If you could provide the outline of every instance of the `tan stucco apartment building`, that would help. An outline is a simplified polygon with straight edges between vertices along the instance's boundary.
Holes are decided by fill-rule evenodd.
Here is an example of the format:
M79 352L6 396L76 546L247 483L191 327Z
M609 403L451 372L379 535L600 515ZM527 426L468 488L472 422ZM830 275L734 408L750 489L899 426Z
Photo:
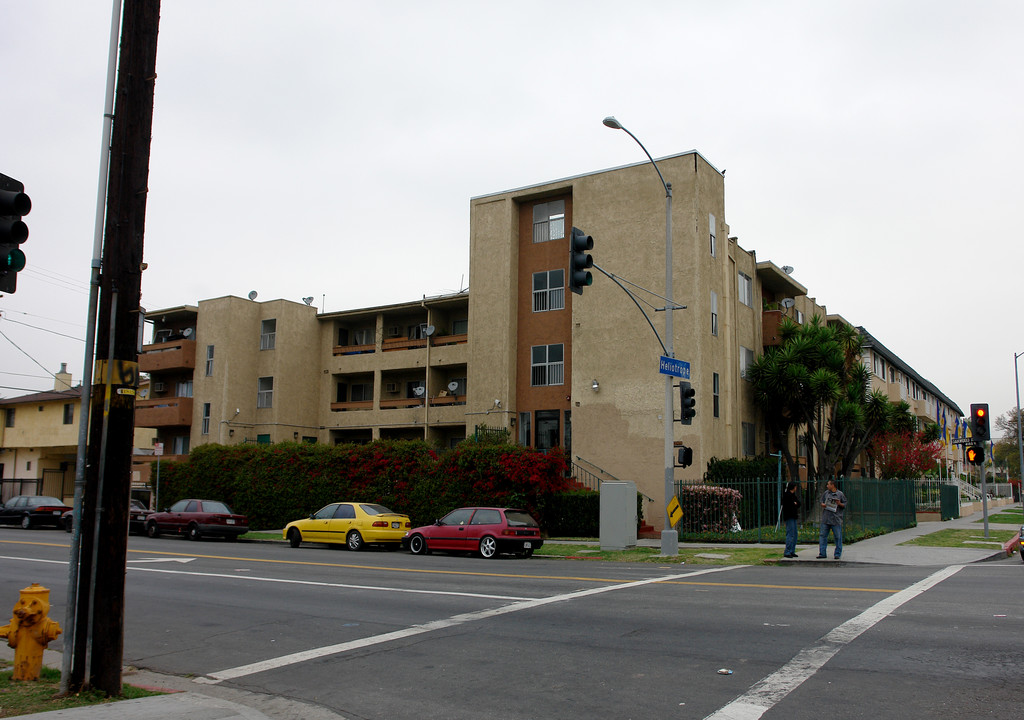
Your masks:
M422 439L447 448L482 428L506 431L514 442L543 449L562 446L583 474L635 482L640 491L660 502L664 484L664 376L659 371L665 307L665 191L651 164L644 162L473 198L470 203L470 291L385 306L321 313L306 303L224 297L147 313L153 334L140 359L140 369L150 376L150 396L137 400L137 426L155 428L166 458L182 457L201 443L281 442L365 442L379 438ZM658 159L658 167L673 190L673 279L675 304L673 343L676 357L690 364L697 413L691 425L673 424L673 441L693 448L693 466L676 470L676 480L699 480L710 458L754 456L769 452L744 369L768 346L780 342L777 329L784 315L801 323L816 315L831 322L846 322L809 296L788 266L760 260L731 236L726 218L724 175L696 151ZM885 384L889 394L926 392L915 410L924 419L961 413L952 402L866 334L864 357L869 369L884 349L886 378L894 366L900 381ZM573 225L593 237L594 282L579 295L568 291L569 239ZM661 522L661 510L649 513L649 519Z

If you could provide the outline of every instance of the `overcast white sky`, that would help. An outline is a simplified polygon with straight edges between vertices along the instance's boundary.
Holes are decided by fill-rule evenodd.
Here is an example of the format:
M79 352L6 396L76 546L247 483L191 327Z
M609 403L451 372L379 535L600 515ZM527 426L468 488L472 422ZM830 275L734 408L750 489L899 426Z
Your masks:
M631 139L600 124L613 113L658 157L696 149L726 175L726 223L758 259L795 267L794 277L831 311L865 328L961 407L987 401L996 415L1014 408L1014 353L1024 351L1020 304L1024 146L1024 2L1006 1L743 1L521 2L162 0L142 303L151 310L256 290L261 300L310 296L323 312L400 302L458 290L468 284L469 198L645 159ZM23 181L34 203L17 294L0 298L0 397L49 388L62 361L81 380L111 8L111 0L2 0L4 92L0 102L0 171Z

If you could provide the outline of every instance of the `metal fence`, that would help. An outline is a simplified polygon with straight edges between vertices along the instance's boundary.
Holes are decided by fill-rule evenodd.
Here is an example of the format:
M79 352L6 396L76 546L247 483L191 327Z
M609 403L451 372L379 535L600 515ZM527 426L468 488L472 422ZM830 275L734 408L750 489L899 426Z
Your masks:
M683 513L679 526L680 536L682 540L726 540L744 542L782 542L784 538L784 525L781 520L781 498L786 484L776 478L749 478L716 481L714 486L677 482L675 490ZM848 525L892 531L916 525L917 487L914 480L882 480L866 478L839 478L836 483L849 500L843 522ZM819 499L825 490L825 482L802 482L798 491L801 499L801 523L817 524L820 520L821 510Z

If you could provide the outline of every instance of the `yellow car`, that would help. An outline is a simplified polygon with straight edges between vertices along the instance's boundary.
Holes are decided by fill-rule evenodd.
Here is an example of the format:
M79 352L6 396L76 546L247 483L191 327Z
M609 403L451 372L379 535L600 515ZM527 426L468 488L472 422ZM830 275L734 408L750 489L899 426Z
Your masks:
M377 544L386 546L390 549L398 549L406 532L412 527L408 515L395 513L382 505L370 503L343 502L329 504L306 519L291 522L283 529L283 537L289 541L291 547L296 548L304 541L317 543L344 544L351 550L360 550L367 544Z

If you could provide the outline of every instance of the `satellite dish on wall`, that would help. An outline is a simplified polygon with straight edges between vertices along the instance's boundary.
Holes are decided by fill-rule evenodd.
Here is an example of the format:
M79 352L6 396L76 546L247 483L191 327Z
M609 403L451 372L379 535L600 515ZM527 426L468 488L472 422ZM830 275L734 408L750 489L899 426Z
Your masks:
M458 388L459 384L455 381L453 381L448 383L447 387L450 392L455 392Z
M258 295L258 294L255 290L248 292L248 299L253 300L255 300Z
M305 305L309 306L313 302L314 298L313 296L303 297L302 299L305 304Z
M431 325L427 325L424 330L425 333L427 337L428 337L432 336L435 332L436 330L435 326Z
M424 395L425 391L424 385L417 385L413 389L414 394L418 397Z
M795 300L792 298L785 298L780 301L782 307L787 310L795 305Z
M784 273L788 275L793 273L794 272L794 268L795 267L786 265L781 268Z
M183 337L187 338L191 336L193 332L193 328L186 328L182 331Z

